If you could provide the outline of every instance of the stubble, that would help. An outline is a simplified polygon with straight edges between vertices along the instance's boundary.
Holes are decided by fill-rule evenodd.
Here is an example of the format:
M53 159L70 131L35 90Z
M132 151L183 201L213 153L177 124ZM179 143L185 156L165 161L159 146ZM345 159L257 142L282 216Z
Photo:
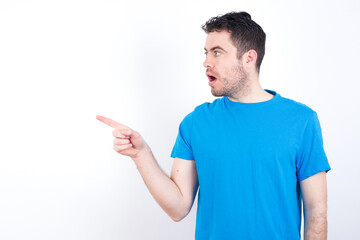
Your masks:
M211 89L212 94L217 97L224 96L233 97L246 94L247 88L247 75L244 71L242 63L239 60L239 64L234 65L225 75L225 77L221 79L221 83L222 85L220 89L218 89L214 87Z

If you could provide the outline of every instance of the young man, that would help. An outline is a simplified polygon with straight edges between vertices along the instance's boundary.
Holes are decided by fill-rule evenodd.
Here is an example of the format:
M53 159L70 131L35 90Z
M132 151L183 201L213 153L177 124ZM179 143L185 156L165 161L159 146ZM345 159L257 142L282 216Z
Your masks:
M305 230L305 239L327 239L327 202L326 173L330 168L323 146L321 128L316 112L304 104L283 97L275 91L261 88L259 81L259 70L265 51L265 34L260 26L252 20L247 12L232 12L221 16L212 18L203 25L203 30L208 34L205 46L206 59L204 63L212 94L221 98L198 106L182 120L171 156L175 158L170 178L160 169L149 147L139 133L123 125L105 117L97 116L98 119L113 127L114 148L118 153L132 157L152 195L167 214L176 222L182 219L190 212L198 187L199 191L195 239L273 239L300 239L301 215L301 198L304 202Z

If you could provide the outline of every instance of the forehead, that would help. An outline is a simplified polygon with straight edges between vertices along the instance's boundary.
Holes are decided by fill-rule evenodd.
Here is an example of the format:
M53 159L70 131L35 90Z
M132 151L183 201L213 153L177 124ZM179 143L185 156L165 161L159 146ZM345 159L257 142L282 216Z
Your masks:
M232 51L230 50L236 50L236 48L233 44L232 40L231 39L231 33L225 30L221 30L223 31L217 32L218 31L210 32L207 36L205 45L205 49L209 50L208 51L215 46L220 46L226 50Z

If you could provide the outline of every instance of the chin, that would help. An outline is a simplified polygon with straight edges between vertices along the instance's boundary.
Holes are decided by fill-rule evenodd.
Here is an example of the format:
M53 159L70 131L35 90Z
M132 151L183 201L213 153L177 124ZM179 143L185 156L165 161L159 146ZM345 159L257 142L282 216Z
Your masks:
M221 97L224 96L224 93L220 92L217 92L212 90L211 92L213 96L217 97Z

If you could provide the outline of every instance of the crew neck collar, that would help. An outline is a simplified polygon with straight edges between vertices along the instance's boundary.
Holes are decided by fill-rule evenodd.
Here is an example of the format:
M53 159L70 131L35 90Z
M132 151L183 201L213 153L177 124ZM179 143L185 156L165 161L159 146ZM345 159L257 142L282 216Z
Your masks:
M236 107L260 107L272 104L278 102L281 96L276 92L272 90L267 89L263 89L274 96L272 99L266 101L253 103L248 103L238 102L230 100L227 96L224 96L225 102L230 105Z

